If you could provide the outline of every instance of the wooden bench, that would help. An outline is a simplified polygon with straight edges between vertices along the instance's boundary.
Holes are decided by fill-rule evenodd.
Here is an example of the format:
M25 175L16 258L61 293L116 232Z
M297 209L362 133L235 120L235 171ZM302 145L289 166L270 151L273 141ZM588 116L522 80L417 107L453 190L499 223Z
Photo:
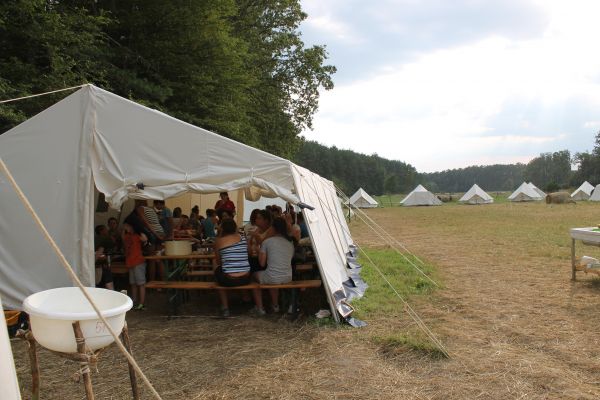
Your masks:
M201 290L237 290L260 289L287 289L310 288L317 288L321 286L322 282L321 280L298 280L283 284L266 284L252 283L240 286L228 287L219 286L217 282L211 281L151 281L146 284L146 288L155 289L162 288L166 289Z
M183 275L186 277L191 277L189 278L196 277L214 277L214 272L211 268L211 270L194 270L188 271Z
M311 288L317 288L321 286L322 280L296 280L288 283L280 284L267 284L251 283L246 285L231 287L225 287L219 286L217 282L211 281L151 281L146 284L146 288L153 289L166 289L172 292L166 296L169 304L169 317L177 313L178 306L182 299L179 291L186 290L239 290L262 289L292 289L292 308L296 314L298 307L298 289Z
M296 272L310 272L314 270L317 267L316 264L312 263L304 263L302 264L297 264L296 267Z
M194 268L191 270L189 270L183 275L191 278L196 277L210 277L214 276L214 272L211 266L206 266L211 269L199 270ZM296 267L296 273L304 273L313 272L316 268L316 264L306 263L304 264L298 264Z

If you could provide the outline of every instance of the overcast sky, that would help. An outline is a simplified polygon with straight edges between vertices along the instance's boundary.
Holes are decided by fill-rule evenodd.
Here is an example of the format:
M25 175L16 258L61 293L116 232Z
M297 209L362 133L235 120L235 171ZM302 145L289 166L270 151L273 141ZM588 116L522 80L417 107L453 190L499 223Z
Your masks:
M594 134L600 129L600 53L598 43L600 36L600 1L558 0L302 0L303 7L309 16L301 28L305 44L326 44L330 57L329 62L337 67L334 90L322 93L319 110L314 119L314 130L305 132L305 137L321 143L408 162L422 172L498 163L526 162L540 153L567 149L573 152L593 149Z

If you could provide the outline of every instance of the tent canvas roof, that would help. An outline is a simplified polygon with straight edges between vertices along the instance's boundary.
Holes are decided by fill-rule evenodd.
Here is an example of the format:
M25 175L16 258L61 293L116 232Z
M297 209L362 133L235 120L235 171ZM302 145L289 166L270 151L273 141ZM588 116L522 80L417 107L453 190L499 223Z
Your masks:
M370 208L378 206L378 202L371 197L368 193L361 188L360 188L350 197L349 201L351 205L361 208Z
M581 184L579 188L574 191L571 195L572 198L578 200L588 200L594 190L594 186L592 185L587 181L586 181Z
M404 206L437 206L443 203L433 194L426 189L426 188L419 184L416 188L405 197L400 203Z
M257 198L262 194L281 198L294 203L303 202L316 208L311 211L305 210L305 215L327 296L333 311L347 295L343 283L349 280L346 257L352 242L333 183L289 161L189 124L91 85L87 85L52 106L0 136L0 156L8 167L75 271L85 284L92 285L94 281L94 188L104 194L107 202L116 209L129 198L166 199L188 192L207 193L243 189ZM3 207L0 220L0 294L7 307L20 308L24 297L39 291L72 284L7 181L0 176L0 203Z
M529 184L534 190L539 195L540 199L545 197L546 195L546 193L537 187L531 182L529 182Z
M486 204L493 203L494 199L476 184L475 184L460 198L459 202L471 204Z
M541 200L542 196L532 187L532 184L524 182L508 197L508 200L513 201L532 201Z

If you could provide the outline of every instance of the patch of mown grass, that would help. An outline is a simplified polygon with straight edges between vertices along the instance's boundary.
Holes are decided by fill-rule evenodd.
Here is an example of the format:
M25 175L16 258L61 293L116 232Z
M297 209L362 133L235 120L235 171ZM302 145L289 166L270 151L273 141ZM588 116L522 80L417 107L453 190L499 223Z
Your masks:
M394 356L405 353L407 351L413 351L427 356L433 359L443 359L447 358L446 354L428 340L427 339L415 336L408 333L402 333L398 334L391 334L383 336L376 336L372 337L373 343L379 345L384 355L389 356Z
M401 206L400 201L407 195L405 194L392 194L394 195L389 195L373 196L376 201L378 202L381 207L397 207Z
M307 320L310 323L320 328L330 328L339 329L350 328L350 326L346 324L339 324L335 321L333 317L319 318L314 317L316 316L309 316Z
M381 315L393 316L398 315L402 310L402 303L390 286L381 276L377 270L377 267L389 282L403 298L407 300L412 296L430 294L436 287L434 283L417 271L411 262L440 285L433 267L427 263L423 264L413 257L407 255L406 258L399 254L393 249L370 249L366 248L365 253L360 255L359 260L363 268L360 274L369 286L363 298L356 300L352 303L356 310L356 317L367 320L372 316ZM378 267L372 265L369 259Z

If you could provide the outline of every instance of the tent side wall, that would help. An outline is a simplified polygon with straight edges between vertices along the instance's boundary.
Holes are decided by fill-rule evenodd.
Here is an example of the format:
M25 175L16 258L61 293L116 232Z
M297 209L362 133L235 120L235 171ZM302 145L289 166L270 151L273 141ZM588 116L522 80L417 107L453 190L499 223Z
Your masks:
M328 299L334 316L339 319L338 313L341 300L347 299L343 284L348 280L346 254L349 250L349 244L344 232L348 229L344 219L340 219L341 207L333 186L328 184L326 180L304 168L292 165L298 195L302 201L314 207L314 210L304 210L305 218L323 281L328 293Z
M86 111L89 104L89 97L84 88L0 136L0 155L51 235L85 285L93 285L93 226L94 204L90 160L82 150L91 144L92 121ZM6 308L21 309L22 300L31 294L44 289L73 285L53 252L5 177L0 174L0 203L2 207L0 218L0 290Z

